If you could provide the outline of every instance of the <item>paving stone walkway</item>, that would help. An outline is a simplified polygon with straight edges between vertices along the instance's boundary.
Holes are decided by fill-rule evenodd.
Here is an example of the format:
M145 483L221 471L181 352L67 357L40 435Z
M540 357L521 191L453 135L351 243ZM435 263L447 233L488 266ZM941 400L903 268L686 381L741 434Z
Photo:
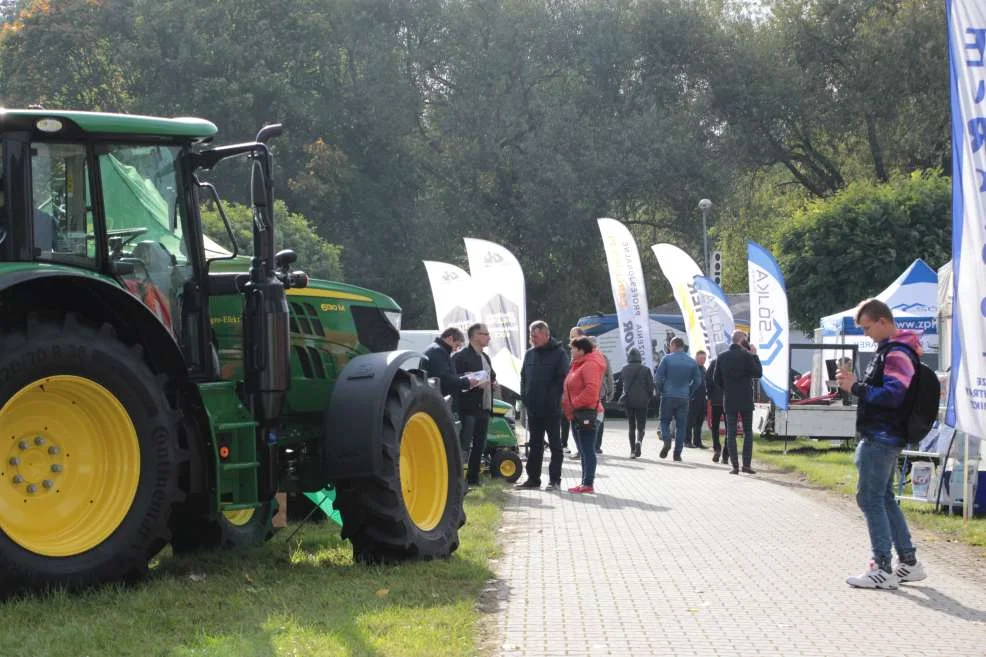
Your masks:
M890 591L855 590L844 584L845 576L861 571L870 554L863 517L854 506L798 484L790 476L727 475L727 466L711 463L711 450L686 449L682 463L659 459L654 427L649 428L641 460L629 460L625 422L608 420L594 496L513 489L504 511L504 556L496 565L496 635L493 653L502 657L574 655L779 656L986 657L986 562L959 546L930 543L917 536L918 554L929 570L929 579ZM578 484L579 463L567 460L563 473L565 488Z

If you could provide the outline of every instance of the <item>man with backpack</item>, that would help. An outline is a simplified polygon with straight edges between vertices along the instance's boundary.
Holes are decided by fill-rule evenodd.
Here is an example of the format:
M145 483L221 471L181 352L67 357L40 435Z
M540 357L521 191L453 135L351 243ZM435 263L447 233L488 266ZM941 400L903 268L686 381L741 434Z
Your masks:
M919 359L922 351L917 334L897 328L892 312L886 304L876 299L867 299L857 307L855 321L867 337L878 343L876 352L861 381L848 369L840 369L836 375L839 388L858 397L856 428L859 441L855 455L858 477L856 499L866 521L872 549L872 559L864 573L846 578L849 585L860 588L896 589L899 583L923 580L927 576L924 567L918 562L905 517L895 499L893 481L899 455L909 438L909 427L918 392L916 383L925 382ZM897 549L898 562L892 565L891 545Z

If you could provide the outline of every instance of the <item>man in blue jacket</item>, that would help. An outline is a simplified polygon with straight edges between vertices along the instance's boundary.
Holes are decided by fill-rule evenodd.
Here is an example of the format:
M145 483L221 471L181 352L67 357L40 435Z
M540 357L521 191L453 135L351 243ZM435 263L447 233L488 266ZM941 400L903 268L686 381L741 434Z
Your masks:
M670 422L673 418L675 422L675 436L674 461L680 461L686 435L688 411L690 399L701 383L702 379L697 362L684 351L684 341L679 337L674 337L670 342L670 352L661 361L658 367L656 377L656 387L661 396L660 409L660 420L661 434L664 444L660 452L660 458L666 458L671 446Z

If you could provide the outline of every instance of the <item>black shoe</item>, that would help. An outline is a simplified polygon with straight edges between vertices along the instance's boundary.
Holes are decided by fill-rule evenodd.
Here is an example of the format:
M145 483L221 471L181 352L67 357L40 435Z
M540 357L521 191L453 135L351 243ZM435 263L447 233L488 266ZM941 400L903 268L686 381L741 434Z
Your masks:
M662 459L666 458L670 450L670 444L666 443L665 443L660 452L659 455Z
M598 455L602 455L603 453L604 452L600 449L596 449L595 452Z
M635 444L634 448L634 452L637 458L641 457L641 453L642 441L638 440Z
M547 492L558 490L561 486L560 482L549 482L549 484L543 489Z
M695 446L693 447L700 449L705 449L705 446L701 443L697 443L693 445Z
M540 489L540 482L536 482L529 479L524 482L516 484L515 487L525 489Z
M733 475L737 475L739 474L739 470L736 468L734 468L730 470L729 473Z
M677 455L673 456L673 461L677 462L681 462L682 461L682 457L680 455Z
M721 452L720 450L715 450L713 456L713 462L716 463L719 461Z
M630 454L630 459L634 459L638 458L638 456L635 449L631 447Z
M750 467L746 466L742 466L742 472L749 474L756 474L756 471Z

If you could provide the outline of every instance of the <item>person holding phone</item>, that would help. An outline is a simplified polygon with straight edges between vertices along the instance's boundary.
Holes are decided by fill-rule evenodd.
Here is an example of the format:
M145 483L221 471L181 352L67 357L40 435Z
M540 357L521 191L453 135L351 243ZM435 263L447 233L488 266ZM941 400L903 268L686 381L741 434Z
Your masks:
M751 475L756 472L751 468L753 444L753 407L754 380L763 376L762 367L754 346L750 344L747 334L738 330L733 333L731 347L717 359L714 377L716 385L723 390L723 408L726 415L726 446L732 465L731 474L738 474L740 470L737 447L737 415L742 422L744 433L742 461L742 471Z

